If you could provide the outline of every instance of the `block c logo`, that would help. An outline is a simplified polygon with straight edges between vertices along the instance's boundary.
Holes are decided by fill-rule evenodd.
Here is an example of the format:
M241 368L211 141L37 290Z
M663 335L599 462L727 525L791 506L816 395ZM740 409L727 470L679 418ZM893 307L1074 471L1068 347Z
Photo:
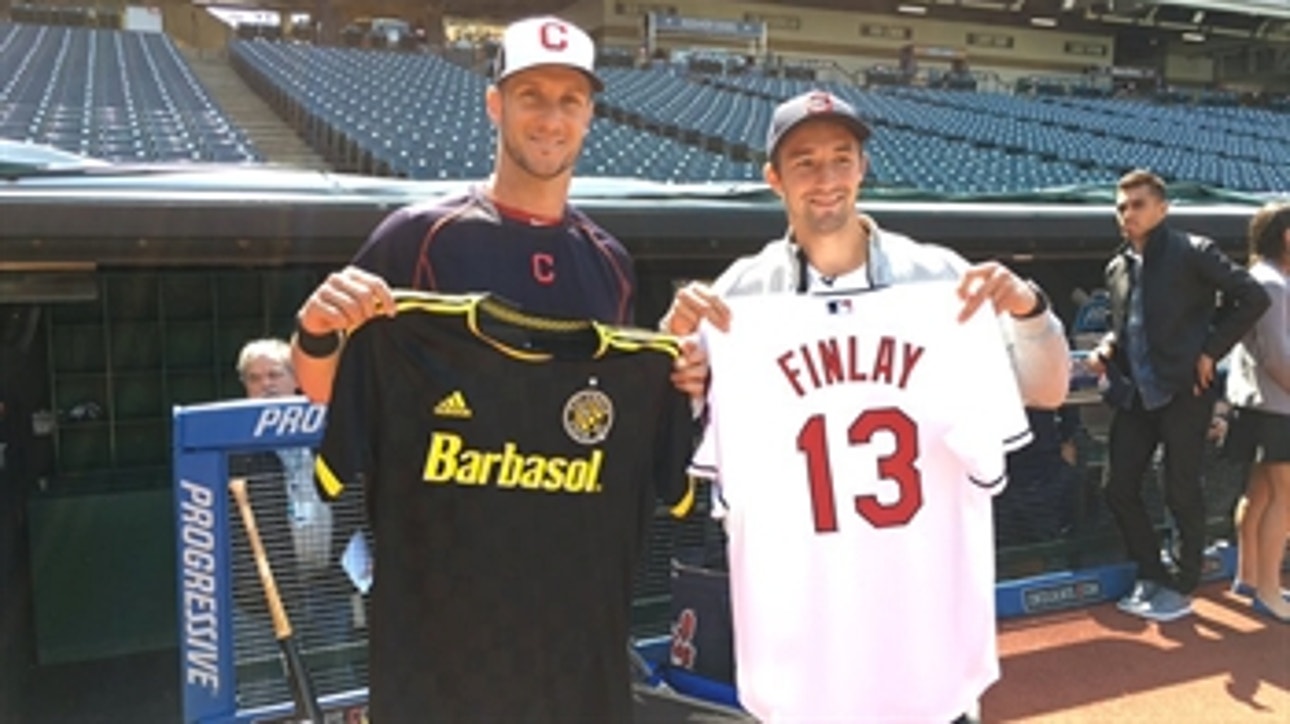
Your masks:
M541 45L548 50L559 51L565 50L568 46L567 36L568 30L567 26L561 23L555 22L549 22L543 24L540 28L539 32Z
M532 267L532 273L535 280L542 284L547 285L554 283L556 278L555 265L555 259L553 255L546 253L539 252L533 254L531 259Z

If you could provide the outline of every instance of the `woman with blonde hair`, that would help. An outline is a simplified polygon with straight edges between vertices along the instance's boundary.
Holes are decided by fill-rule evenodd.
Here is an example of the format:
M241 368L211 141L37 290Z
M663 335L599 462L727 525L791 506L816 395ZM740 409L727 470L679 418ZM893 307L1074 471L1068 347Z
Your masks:
M1238 568L1232 591L1251 597L1255 611L1284 623L1290 623L1290 605L1281 589L1280 579L1290 521L1290 203L1271 203L1260 209L1252 219L1249 232L1251 273L1269 293L1273 304L1233 350L1228 382L1228 397L1236 409L1236 418L1229 432L1228 448L1236 457L1253 463L1245 495L1238 504L1235 515L1239 538Z

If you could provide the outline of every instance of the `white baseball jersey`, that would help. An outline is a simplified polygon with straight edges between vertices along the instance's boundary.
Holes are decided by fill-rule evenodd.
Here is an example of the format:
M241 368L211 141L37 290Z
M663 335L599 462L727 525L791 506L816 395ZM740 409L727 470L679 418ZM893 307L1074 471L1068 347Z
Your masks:
M840 296L773 295L730 299L731 331L702 330L712 366L708 427L691 472L716 479L725 502L739 698L748 710L765 722L950 721L966 711L998 676L994 597L994 553L991 497L1004 485L1005 453L1030 441L1030 433L1000 328L988 308L961 325L955 283L927 282Z

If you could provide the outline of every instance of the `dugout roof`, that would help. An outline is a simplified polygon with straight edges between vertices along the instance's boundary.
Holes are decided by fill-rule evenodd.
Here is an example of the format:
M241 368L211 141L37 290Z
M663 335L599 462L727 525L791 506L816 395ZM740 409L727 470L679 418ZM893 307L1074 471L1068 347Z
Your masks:
M80 264L147 266L239 264L344 263L385 214L402 205L461 191L469 181L421 182L317 172L213 164L197 166L166 165L63 167L26 172L0 168L0 269L43 269ZM1113 188L1064 187L1026 194L937 196L894 189L863 189L860 206L882 224L924 240L948 245L965 254L1050 257L1104 255L1118 238L1112 211ZM638 259L725 259L752 252L784 231L785 219L779 199L762 184L666 184L625 179L579 178L573 186L574 203L623 240ZM1194 186L1174 185L1175 216L1186 229L1213 237L1226 247L1240 252L1249 216L1263 199Z

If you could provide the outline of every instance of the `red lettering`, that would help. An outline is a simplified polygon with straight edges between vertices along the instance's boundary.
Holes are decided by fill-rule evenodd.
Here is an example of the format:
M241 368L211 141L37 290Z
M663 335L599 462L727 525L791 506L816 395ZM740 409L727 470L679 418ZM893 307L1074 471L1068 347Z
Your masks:
M882 382L886 384L892 384L893 380L894 369L895 338L885 336L880 339L877 354L872 372L871 379L876 382Z
M555 262L554 258L551 254L543 253L535 253L532 257L532 272L535 280L542 284L549 285L554 283L556 277L555 270Z
M791 351L785 353L775 360L781 369L799 397L804 396L805 392L802 386L798 381L800 371L792 367L788 363L792 358L794 353Z
M841 354L836 339L821 340L818 343L819 355L825 384L833 384L844 381Z
M539 32L542 46L550 50L561 51L565 50L568 46L567 36L568 28L563 24L555 22L548 22L541 26Z
M815 92L808 97L807 104L808 113L815 113L831 111L833 106L832 99L827 93L821 92Z
M905 343L904 362L898 385L901 389L905 388L910 375L926 348Z
M813 387L817 389L821 387L821 382L814 363L811 357L807 346L803 345L800 348L800 354L809 374Z

